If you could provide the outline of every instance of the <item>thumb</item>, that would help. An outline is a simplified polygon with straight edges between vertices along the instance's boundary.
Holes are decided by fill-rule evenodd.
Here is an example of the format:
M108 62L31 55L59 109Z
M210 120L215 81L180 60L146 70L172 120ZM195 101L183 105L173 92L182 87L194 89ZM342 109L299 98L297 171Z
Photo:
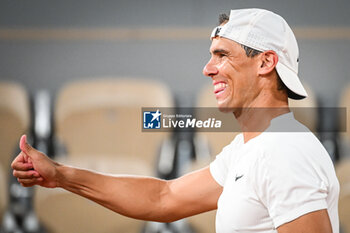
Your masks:
M20 140L20 148L25 154L26 155L29 157L31 157L31 151L32 151L35 149L33 148L27 143L27 139L26 135L23 135Z

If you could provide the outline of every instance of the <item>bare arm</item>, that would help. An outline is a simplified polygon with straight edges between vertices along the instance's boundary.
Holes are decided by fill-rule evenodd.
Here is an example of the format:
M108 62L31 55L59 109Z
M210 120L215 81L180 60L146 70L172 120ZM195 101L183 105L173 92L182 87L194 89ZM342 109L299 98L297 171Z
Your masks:
M323 209L306 214L288 223L284 224L277 229L279 233L332 233L332 229L330 221L328 214L327 209Z
M212 210L217 208L217 201L222 191L222 187L215 182L211 175L208 167L189 174L177 179L169 181L149 177L131 176L112 176L72 167L62 165L50 160L47 156L31 147L26 143L26 139L22 137L20 145L22 151L12 164L14 170L13 174L17 177L19 182L24 186L28 186L39 185L51 188L60 187L96 202L120 214L134 218L146 220L169 222L206 211Z
M58 167L58 186L94 201L114 211L126 216L139 219L166 222L177 220L189 216L210 210L216 209L217 200L221 192L221 188L212 178L208 168L194 172L175 180L167 181L149 177L133 176L113 176L101 174L90 171L64 166Z

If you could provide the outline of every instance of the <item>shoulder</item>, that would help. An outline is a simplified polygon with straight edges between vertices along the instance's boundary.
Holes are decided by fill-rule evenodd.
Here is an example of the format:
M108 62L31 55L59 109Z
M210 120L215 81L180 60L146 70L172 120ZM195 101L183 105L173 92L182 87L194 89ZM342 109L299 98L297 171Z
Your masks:
M333 170L333 165L329 155L323 146L313 133L309 132L293 132L287 133L283 132L272 132L270 133L264 133L256 144L257 148L259 152L254 165L256 170L268 170L270 174L272 173L277 176L289 173L295 174L302 173L309 173L316 170Z
M323 146L316 136L311 132L265 132L262 136L258 142L264 156L269 155L273 157L277 156L282 157L290 157L295 158L301 156L310 156L313 154L327 154L327 153Z
M272 182L278 182L281 187L284 187L290 180L290 183L299 183L294 180L297 179L303 179L302 183L306 182L311 183L320 184L320 182L327 184L336 183L336 178L333 164L328 153L317 138L317 137L310 132L296 132L292 133L269 133L259 140L261 152L254 165L254 169L261 175L263 175Z

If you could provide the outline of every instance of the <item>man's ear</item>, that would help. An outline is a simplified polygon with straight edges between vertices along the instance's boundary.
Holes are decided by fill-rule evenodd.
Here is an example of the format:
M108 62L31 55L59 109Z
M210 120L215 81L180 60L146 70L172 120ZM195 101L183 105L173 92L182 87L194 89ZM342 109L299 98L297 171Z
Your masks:
M258 69L258 74L261 75L266 75L273 71L276 66L278 62L278 55L273 51L271 50L263 52L260 56L260 66Z

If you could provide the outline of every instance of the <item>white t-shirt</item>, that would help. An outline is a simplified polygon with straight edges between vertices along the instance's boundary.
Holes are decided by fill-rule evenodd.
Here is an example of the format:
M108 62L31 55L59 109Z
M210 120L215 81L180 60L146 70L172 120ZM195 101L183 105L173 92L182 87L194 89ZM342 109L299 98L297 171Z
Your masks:
M223 191L218 201L218 208L216 218L216 233L277 233L276 228L303 215L316 210L327 209L334 233L339 233L338 207L339 185L332 162L327 152L317 138L304 126L295 120L291 112L280 116L272 120L269 128L261 134L245 143L241 133L226 147L222 151L210 165L211 174L218 184L223 185ZM278 126L287 126L292 128L294 132L278 132Z

